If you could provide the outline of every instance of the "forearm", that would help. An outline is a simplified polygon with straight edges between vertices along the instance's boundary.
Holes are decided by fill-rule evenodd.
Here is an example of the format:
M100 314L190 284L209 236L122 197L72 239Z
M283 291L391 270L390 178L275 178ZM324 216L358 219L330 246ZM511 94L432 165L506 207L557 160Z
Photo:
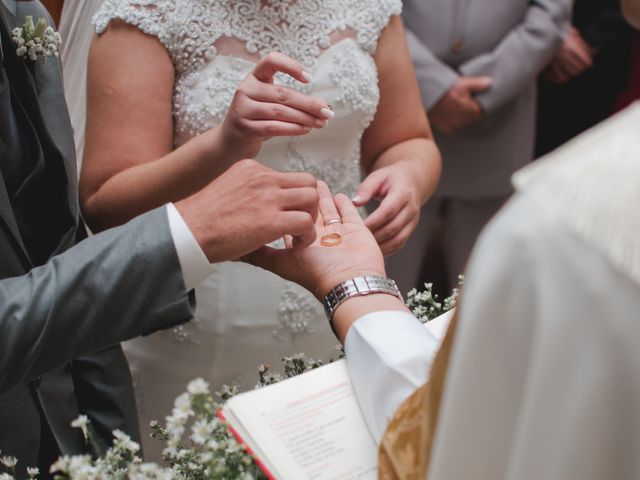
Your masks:
M176 202L189 196L203 188L238 160L233 151L223 144L219 126L193 139L177 149L157 159L135 165L118 172L106 181L93 193L81 196L83 212L85 219L93 231L99 231L125 223L136 216L170 202Z
M432 195L439 181L441 170L441 158L440 153L433 138L412 138L392 146L377 157L366 173L370 173L379 169L390 166L405 167L411 172L411 177L414 182L414 187L419 195L422 203L426 201Z
M159 209L133 221L127 225L92 237L23 276L0 280L0 336L3 340L3 347L0 351L0 392L4 392L35 377L65 364L76 357L158 329L166 328L191 319L192 310L169 229L166 210Z

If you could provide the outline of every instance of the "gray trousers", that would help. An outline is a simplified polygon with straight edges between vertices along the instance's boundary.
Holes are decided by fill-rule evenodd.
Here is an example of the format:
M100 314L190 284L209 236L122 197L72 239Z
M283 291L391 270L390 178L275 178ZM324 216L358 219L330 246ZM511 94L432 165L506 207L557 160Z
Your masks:
M396 280L403 295L414 286L418 287L424 272L436 272L435 276L446 279L448 289L457 284L457 275L464 273L465 267L476 240L483 228L508 199L509 195L477 199L433 198L422 208L420 223L403 249L386 259L387 276ZM437 278L425 278L426 281L437 281Z

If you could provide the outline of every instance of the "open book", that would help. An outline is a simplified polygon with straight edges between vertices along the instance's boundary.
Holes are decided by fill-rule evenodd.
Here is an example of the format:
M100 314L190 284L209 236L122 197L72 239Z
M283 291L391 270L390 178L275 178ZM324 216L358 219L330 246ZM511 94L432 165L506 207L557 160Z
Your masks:
M341 360L272 385L236 396L229 400L219 414L230 426L233 433L254 457L268 478L280 480L375 480L378 450L359 407L345 360ZM451 317L451 311L425 325L437 338L442 338Z

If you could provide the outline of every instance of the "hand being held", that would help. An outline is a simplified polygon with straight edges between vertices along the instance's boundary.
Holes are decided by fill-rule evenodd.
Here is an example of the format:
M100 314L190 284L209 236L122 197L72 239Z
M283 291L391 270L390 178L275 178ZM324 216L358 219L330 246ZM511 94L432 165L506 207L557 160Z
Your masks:
M319 214L315 223L315 241L306 247L293 242L291 237L284 238L287 248L283 250L264 247L245 257L246 261L270 271L286 279L300 284L312 292L320 301L333 288L341 282L356 277L366 275L385 275L383 256L374 237L365 225L352 201L341 193L333 197L327 185L323 182L318 182L319 204ZM334 246L324 246L321 242L322 236L334 233L340 234L341 244Z
M429 118L433 126L442 132L448 134L453 134L465 128L479 120L484 115L481 107L474 95L488 90L491 86L491 79L488 77L461 77L451 89L444 94L428 113Z
M234 164L231 168L202 190L175 205L211 263L237 259L288 234L295 245L307 245L314 242L316 232L314 225L318 210L318 196L315 177L306 173L279 173L251 160L244 160Z
M422 201L414 176L413 170L409 162L399 162L390 166L381 168L368 175L360 186L353 201L356 206L364 206L374 198L382 201L376 210L367 217L364 223L369 228L380 247L384 255L390 255L400 250L418 225Z
M285 73L302 83L308 83L312 79L300 63L281 53L272 52L258 62L255 68L239 85L221 128L221 132L228 151L233 152L237 158L253 158L259 152L262 142L272 137L281 136L296 136L305 135L315 128L322 128L333 115L330 106L321 99L304 94L286 86L274 85L274 77L277 72Z

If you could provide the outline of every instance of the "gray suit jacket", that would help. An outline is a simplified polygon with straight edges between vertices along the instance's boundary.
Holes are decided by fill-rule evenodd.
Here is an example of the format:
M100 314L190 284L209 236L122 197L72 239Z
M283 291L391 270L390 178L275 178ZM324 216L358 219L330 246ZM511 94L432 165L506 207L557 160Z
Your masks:
M73 453L83 449L79 432L70 429L69 423L79 411L88 412L105 432L118 426L113 417L119 408L126 409L129 377L122 352L117 345L120 341L186 321L192 317L192 306L185 288L164 209L153 211L121 227L93 237L73 246L80 233L80 225L74 152L71 129L63 94L60 65L55 57L33 63L17 58L7 34L12 27L22 25L26 16L49 17L38 2L1 0L0 11L3 33L2 69L11 73L12 82L3 74L0 91L10 92L12 109L22 109L21 135L29 141L15 154L0 137L0 166L28 164L31 169L17 192L0 167L0 448L3 453L18 456L22 468L42 462L43 468L56 452ZM39 240L52 242L53 257L42 259L37 256ZM41 206L35 210L28 210L43 184L43 179L48 188L42 190ZM28 185L31 189L31 204L18 201Z
M404 0L403 18L407 32L408 45L412 56L425 107L428 111L453 85L460 76L490 76L493 81L492 88L476 97L488 115L478 123L454 135L446 135L436 130L435 135L443 156L443 176L438 191L440 195L461 198L473 198L503 195L511 191L510 174L532 159L535 121L536 77L562 40L562 32L570 17L573 0Z

